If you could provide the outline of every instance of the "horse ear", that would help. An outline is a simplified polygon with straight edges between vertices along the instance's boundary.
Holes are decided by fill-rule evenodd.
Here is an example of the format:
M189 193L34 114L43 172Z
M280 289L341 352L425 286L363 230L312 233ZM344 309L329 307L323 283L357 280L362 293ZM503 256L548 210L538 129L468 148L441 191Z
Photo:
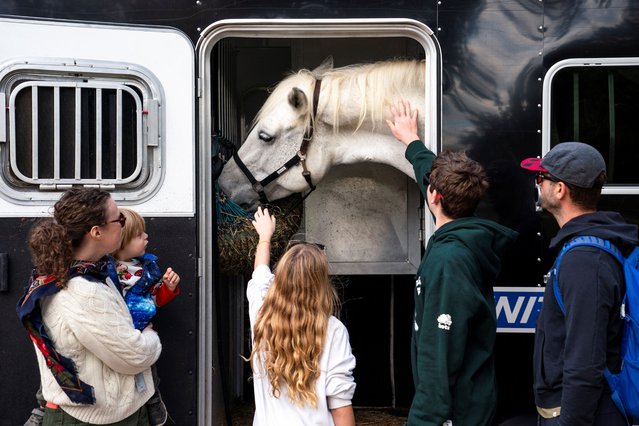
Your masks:
M317 76L317 77L321 76L325 73L333 68L334 64L333 57L329 55L324 60L321 64L312 71L313 75Z
M307 98L304 92L295 86L291 91L288 96L288 102L294 109L299 110L305 110L308 104Z

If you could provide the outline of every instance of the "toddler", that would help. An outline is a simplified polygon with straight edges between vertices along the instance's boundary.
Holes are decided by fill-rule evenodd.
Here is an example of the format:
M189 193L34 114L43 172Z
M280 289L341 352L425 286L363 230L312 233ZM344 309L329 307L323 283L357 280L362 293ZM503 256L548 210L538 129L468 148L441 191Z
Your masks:
M157 257L145 251L148 243L148 236L145 230L145 223L142 216L130 209L120 208L121 213L126 217L126 223L122 230L120 246L113 254L115 260L116 268L125 300L131 314L135 328L143 330L149 325L156 312L156 308L164 305L178 295L180 291L178 285L181 277L169 267L163 275L157 263ZM146 404L151 425L157 426L165 424L168 414L158 389L159 379L155 364L152 368L155 392ZM140 386L145 386L142 379Z

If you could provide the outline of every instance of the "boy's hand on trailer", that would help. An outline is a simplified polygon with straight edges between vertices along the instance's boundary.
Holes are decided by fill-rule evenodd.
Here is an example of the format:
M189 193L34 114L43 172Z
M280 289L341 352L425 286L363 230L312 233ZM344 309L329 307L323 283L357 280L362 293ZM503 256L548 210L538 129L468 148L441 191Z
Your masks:
M409 145L412 142L419 139L417 128L418 109L411 109L410 103L406 100L401 100L395 105L391 105L391 110L392 120L386 120L387 123L393 135L401 142L405 145Z
M162 281L171 291L175 291L180 281L180 278L178 274L169 267L163 276Z

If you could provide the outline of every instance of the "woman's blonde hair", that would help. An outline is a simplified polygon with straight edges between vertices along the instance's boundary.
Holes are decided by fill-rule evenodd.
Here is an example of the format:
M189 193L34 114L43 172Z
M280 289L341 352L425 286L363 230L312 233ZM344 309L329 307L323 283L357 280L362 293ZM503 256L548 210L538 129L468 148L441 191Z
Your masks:
M115 253L117 258L117 253L125 248L130 242L134 238L145 232L145 220L141 215L133 210L126 208L119 208L120 212L126 217L126 223L122 229L119 249Z
M274 397L280 397L280 388L285 385L290 399L297 406L308 402L312 407L317 407L317 396L315 390L315 384L320 375L320 367L319 362L330 316L337 310L339 304L337 295L328 275L328 262L325 254L319 247L309 244L299 244L286 251L276 266L274 281L266 296L258 315L254 330L254 345L249 360L258 365L263 364L263 370L268 376Z

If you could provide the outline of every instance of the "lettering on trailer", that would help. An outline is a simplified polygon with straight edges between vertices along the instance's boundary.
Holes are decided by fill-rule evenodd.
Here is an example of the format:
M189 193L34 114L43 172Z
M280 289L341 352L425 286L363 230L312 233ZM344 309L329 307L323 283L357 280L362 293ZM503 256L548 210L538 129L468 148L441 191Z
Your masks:
M534 333L535 329L536 320L543 302L544 287L494 287L494 295L496 308L497 326L497 332L516 333Z

